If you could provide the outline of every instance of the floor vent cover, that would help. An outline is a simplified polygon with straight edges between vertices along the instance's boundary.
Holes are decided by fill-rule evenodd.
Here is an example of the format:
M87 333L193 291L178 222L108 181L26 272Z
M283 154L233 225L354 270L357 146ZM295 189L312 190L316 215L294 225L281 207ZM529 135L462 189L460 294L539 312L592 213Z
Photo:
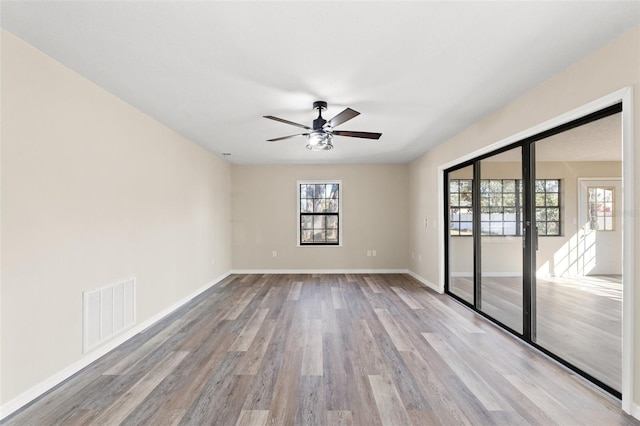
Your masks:
M104 287L83 292L83 319L84 323L83 352L86 353L101 345L101 344L135 324L135 309L136 287L135 277Z

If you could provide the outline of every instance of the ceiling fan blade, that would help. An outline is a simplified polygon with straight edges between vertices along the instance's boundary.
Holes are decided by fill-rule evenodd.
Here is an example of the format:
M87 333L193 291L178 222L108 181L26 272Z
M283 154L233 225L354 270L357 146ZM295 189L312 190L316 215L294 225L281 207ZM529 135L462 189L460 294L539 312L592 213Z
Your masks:
M309 130L311 130L312 129L308 126L293 122L287 120L272 116L262 116L265 118L273 120L287 124L293 125L299 127Z
M267 142L273 142L291 138L299 136L307 136L308 134L309 133L304 133L302 134L298 134L281 137L267 140Z
M359 115L360 113L350 108L347 108L341 112L328 121L326 125L331 127L335 127Z
M380 138L382 134L380 133L367 132L349 131L333 131L332 134L334 135L352 137L372 139L378 139Z

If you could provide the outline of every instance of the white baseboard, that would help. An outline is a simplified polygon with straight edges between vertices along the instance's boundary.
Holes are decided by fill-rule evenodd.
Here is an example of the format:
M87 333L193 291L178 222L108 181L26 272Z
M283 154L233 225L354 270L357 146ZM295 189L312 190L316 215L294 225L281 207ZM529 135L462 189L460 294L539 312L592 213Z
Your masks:
M640 405L639 405L634 402L632 402L631 405L631 409L629 413L630 415L639 420L640 420Z
M444 291L444 290L440 288L426 279L414 272L410 270L406 272L418 281L429 288L443 295Z
M18 410L92 363L129 339L153 325L205 291L219 283L232 273L228 272L187 296L155 315L130 329L87 354L77 361L52 376L29 389L0 407L0 421Z
M406 269L277 269L255 270L232 270L231 274L404 274L410 272Z
M523 277L522 272L482 272L482 277ZM469 278L473 277L473 272L452 272L451 277Z

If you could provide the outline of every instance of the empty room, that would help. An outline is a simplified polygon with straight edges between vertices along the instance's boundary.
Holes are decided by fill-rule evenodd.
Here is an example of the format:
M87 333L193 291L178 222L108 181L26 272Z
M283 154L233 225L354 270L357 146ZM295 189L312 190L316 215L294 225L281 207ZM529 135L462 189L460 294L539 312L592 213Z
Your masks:
M0 1L0 425L521 425L640 425L640 289L640 206L640 148L640 1L410 1L302 2L283 1Z

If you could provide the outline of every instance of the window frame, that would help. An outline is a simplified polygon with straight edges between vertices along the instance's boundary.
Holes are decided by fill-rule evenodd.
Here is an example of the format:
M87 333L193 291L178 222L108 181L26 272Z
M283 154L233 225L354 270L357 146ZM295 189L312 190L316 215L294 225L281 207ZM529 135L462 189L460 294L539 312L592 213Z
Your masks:
M342 180L330 179L323 179L321 180L298 180L296 183L296 199L297 203L296 218L297 222L296 229L296 243L297 247L343 247L343 191L344 189ZM305 214L301 212L301 185L307 185L310 184L327 184L338 185L338 213L326 213L332 215L337 214L338 218L338 239L337 243L323 242L316 242L304 243L301 241L302 229L302 216Z

